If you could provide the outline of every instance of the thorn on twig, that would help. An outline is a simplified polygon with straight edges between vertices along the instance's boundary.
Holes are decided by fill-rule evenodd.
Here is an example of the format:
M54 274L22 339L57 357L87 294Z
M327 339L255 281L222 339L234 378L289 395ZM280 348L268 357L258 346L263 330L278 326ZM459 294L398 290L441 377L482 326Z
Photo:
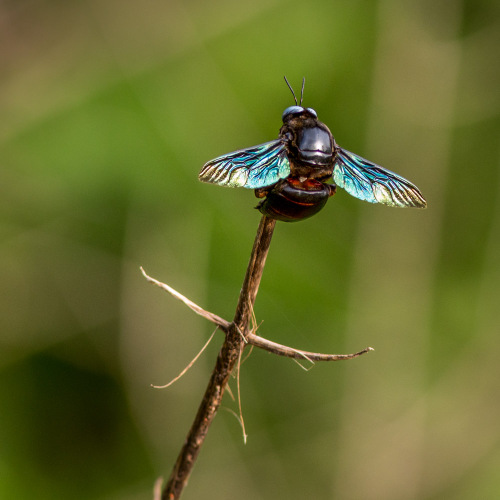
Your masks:
M226 389L227 392L231 398L234 403L235 399L235 398L233 394L229 384L227 384Z
M307 372L311 370L315 365L315 363L311 360L308 359L309 362L310 360L311 365L308 367L305 366L301 364L301 363L298 359L294 358L291 359L303 370Z
M199 352L187 366L182 370L180 374L173 379L169 383L160 386L151 384L151 387L157 389L162 389L166 388L170 386L182 377L194 364L200 356L205 350L208 346L212 340L216 332L219 327L217 327L213 332L205 344Z
M155 482L154 484L153 495L153 500L161 500L163 477L160 476Z
M241 398L240 381L241 356L242 355L243 347L239 349L239 351L237 367L237 384L238 404L241 424L243 435L244 444L246 444L247 440L247 435L245 427L244 420L242 412Z
M241 361L242 366L250 356L252 354L254 345L251 345L249 350L245 356Z
M248 342L246 338L237 325L235 325L235 327L242 340L246 345Z
M229 412L230 414L234 416L242 428L243 432L244 445L245 443L246 445L247 436L243 427L242 421L241 419L241 415L238 415L235 411L230 408L226 407L221 407L221 409L222 409Z

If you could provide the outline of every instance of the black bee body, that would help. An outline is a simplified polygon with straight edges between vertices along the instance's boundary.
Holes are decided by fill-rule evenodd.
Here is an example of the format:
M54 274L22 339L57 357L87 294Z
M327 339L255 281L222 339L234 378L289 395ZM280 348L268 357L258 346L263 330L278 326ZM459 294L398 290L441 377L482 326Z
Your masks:
M322 182L331 178L333 173L335 152L335 141L328 127L317 119L316 112L310 108L304 108L300 106L292 106L283 111L283 124L280 130L279 136L284 142L290 167L290 176L272 186L255 190L256 197L266 197L257 207L261 213L275 219L287 222L302 220L316 214L323 208L329 197L335 193L336 186Z

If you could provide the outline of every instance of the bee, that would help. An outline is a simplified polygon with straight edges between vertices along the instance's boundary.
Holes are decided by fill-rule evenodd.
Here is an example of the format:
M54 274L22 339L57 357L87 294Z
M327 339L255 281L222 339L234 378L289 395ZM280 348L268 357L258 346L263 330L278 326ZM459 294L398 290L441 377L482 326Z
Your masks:
M263 200L256 207L263 214L274 219L287 222L299 221L315 215L324 207L328 199L335 194L338 186L356 198L373 203L381 203L389 206L426 208L426 201L417 187L403 177L338 146L328 127L318 119L316 110L302 106L305 78L302 83L301 99L299 103L291 86L285 76L286 82L296 103L284 110L278 139L217 157L204 165L199 175L200 181L231 187L242 187L255 190L255 195Z

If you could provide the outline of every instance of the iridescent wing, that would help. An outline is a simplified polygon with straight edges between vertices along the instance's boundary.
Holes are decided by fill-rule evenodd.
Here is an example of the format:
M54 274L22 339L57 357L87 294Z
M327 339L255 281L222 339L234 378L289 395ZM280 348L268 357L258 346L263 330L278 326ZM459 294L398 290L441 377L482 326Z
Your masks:
M371 203L379 203L391 206L426 208L426 201L416 186L402 177L346 150L339 148L334 167L333 176L334 182L353 196Z
M243 187L253 189L269 186L290 175L290 167L283 142L279 139L270 142L226 154L206 163L198 176L201 181L231 187Z

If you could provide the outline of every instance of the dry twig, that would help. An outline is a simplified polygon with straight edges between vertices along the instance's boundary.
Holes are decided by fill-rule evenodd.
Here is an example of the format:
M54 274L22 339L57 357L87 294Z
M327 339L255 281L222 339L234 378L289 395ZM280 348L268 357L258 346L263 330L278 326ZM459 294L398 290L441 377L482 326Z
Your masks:
M169 286L152 278L141 268L142 273L149 282L158 286L186 304L192 310L218 326L225 334L225 340L217 358L216 363L196 416L175 464L173 470L161 496L161 500L175 500L179 498L185 486L209 428L221 403L231 373L247 344L258 347L278 355L296 359L305 359L312 363L316 361L335 361L352 359L372 350L371 346L353 354L328 354L308 352L276 343L256 335L250 327L254 305L270 244L276 221L263 215L260 222L233 321L229 322L213 313L205 310Z

